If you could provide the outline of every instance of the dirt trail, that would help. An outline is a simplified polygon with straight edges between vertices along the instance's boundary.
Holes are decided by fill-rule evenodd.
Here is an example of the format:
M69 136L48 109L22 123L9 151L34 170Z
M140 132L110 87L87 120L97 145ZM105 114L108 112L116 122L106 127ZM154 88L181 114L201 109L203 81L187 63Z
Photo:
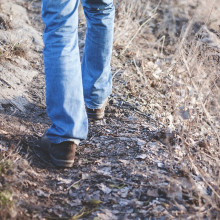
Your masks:
M35 147L36 142L48 127L49 123L45 108L44 79L42 57L42 50L43 46L41 36L43 27L40 18L40 1L12 0L6 3L1 2L0 19L0 42L4 42L4 53L0 58L1 62L0 67L1 71L0 78L1 91L0 96L0 152L6 152L13 148L19 148L20 159L16 160L13 177L8 178L7 182L13 189L13 197L16 202L16 212L17 218L24 219L79 219L163 219L168 218L171 213L180 213L186 209L190 211L190 207L193 202L186 189L192 187L190 180L184 173L184 168L179 163L182 156L178 147L171 149L175 136L163 133L163 126L154 120L148 115L140 111L138 104L134 106L125 100L118 89L127 90L123 86L125 78L121 77L122 72L117 72L113 65L114 83L115 87L107 110L106 119L95 123L90 121L89 139L81 143L77 151L76 163L72 169L56 169L50 162L49 158ZM83 48L83 38L85 31L85 20L81 18L79 27L80 35L80 47ZM176 154L176 160L169 160L171 153ZM176 182L171 182L169 178L175 176ZM121 62L115 58L114 62ZM180 186L180 181L185 187Z

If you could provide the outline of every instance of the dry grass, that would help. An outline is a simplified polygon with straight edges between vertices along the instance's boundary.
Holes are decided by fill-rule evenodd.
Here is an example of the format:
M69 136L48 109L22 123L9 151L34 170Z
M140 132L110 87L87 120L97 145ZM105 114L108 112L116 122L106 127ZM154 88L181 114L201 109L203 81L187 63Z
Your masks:
M11 43L0 42L0 58L1 60L6 59L12 59L12 58L17 56L20 57L24 57L25 59L27 52L27 50L26 45L25 47L22 43L16 42L17 43L9 42Z
M175 133L176 139L174 146L170 146L170 162L178 160L179 165L191 181L191 188L187 188L183 181L177 182L184 190L189 191L193 199L190 209L183 209L179 216L190 216L190 218L201 218L218 219L220 208L220 155L219 151L220 143L220 115L219 111L220 103L219 93L220 87L220 73L219 69L220 47L219 28L216 22L219 18L218 1L160 1L126 1L117 1L115 49L116 58L114 62L125 81L127 90L121 98L138 107L143 113L148 114L160 122L167 133ZM173 183L177 181L178 176L168 177ZM119 91L116 84L115 93Z
M15 174L16 170L16 166L15 165L12 161L18 161L18 157L16 153L14 152L9 153L8 151L6 155L2 148L0 148L0 210L1 208L0 217L2 219L13 219L17 214L17 213L14 196L15 196L14 191L12 186L14 181L16 182L17 180L13 174Z
M16 56L22 57L26 57L27 50L27 46L25 46L25 44L21 39L20 41L16 38L19 36L12 36L14 35L10 33L10 31L12 28L13 30L12 25L9 17L3 13L2 6L0 2L0 32L1 36L0 45L0 60L6 59L10 59Z

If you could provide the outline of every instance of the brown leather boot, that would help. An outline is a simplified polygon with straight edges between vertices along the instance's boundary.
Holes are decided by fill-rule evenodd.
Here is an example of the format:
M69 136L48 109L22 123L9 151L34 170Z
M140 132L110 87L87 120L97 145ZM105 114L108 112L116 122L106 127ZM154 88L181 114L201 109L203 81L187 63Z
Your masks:
M72 167L74 163L75 157L75 153L77 145L73 142L70 142L68 141L57 144L50 143L48 138L46 137L48 136L43 136L41 139L40 148L49 154L50 157L54 165L58 167Z
M99 109L91 109L87 107L86 108L87 114L89 119L98 120L100 120L104 118L105 113L105 109L108 102L108 100L106 100L103 106Z
M51 144L49 148L49 152L48 152L53 163L55 165L59 167L72 167L74 163L75 158L76 144L72 142L63 142L59 144Z

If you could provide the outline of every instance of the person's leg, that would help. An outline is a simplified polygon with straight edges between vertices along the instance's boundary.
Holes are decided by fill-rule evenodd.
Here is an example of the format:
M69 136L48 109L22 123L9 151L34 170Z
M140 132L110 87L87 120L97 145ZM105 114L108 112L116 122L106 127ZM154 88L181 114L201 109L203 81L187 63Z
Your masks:
M112 51L113 37L114 21L115 9L113 4L113 0L83 0L83 6L86 18L87 18L87 28L86 39L83 58L82 65L83 86L84 90L84 98L86 106L91 109L98 109L102 107L108 97L111 93L112 89L111 70L110 66Z
M52 123L46 134L51 143L58 144L62 142L69 141L78 142L78 140L87 138L88 124L84 103L81 68L78 44L78 8L79 0L43 0L42 9L42 18L45 24L45 29L43 37L45 45L44 54L44 60L46 79L46 102L48 115Z

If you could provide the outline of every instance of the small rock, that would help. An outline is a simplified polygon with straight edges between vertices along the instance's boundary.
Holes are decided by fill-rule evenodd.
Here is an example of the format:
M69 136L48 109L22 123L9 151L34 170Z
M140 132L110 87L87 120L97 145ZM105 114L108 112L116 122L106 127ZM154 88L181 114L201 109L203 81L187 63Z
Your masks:
M147 158L147 154L142 154L137 156L136 155L136 159L143 159L143 160Z
M67 201L67 205L68 204L72 207L74 207L82 205L81 200L77 199L72 200L74 201Z
M148 196L157 198L159 195L158 194L158 190L156 189L149 189L148 191L147 189L147 194Z
M49 198L50 196L50 194L42 191L43 190L36 190L36 192L37 196L42 197Z
M98 185L99 189L105 193L105 194L109 194L112 190L102 183Z
M186 108L183 106L179 108L179 114L182 118L182 119L186 120L190 118L190 114L188 109L184 109Z
M165 209L163 206L159 205L155 207L154 210L155 211L159 213L162 213Z
M125 206L129 205L130 201L125 199L121 199L119 202L120 206Z
M162 162L158 162L157 164L158 168L160 168L164 169L165 167L165 166Z
M120 189L120 193L121 197L126 198L128 194L129 190L129 188L127 187L123 187L125 188Z
M182 187L180 185L176 184L171 184L167 193L167 197L178 201L181 202L183 200Z
M146 141L139 139L137 139L137 144L138 146L142 146L146 144Z
M125 166L129 164L129 160L125 160L121 159L118 161L120 162Z
M63 184L61 185L66 184L67 184L67 185L71 183L72 181L72 179L66 179L59 177L57 179L59 182L56 184L60 185Z
M83 180L91 178L89 177L91 176L87 173L82 173L82 178Z
M105 209L100 211L103 213L98 213L97 215L98 219L103 220L117 220L118 219L112 212L112 210Z
M97 173L102 175L109 176L111 175L111 167L103 167L95 172L97 172Z

